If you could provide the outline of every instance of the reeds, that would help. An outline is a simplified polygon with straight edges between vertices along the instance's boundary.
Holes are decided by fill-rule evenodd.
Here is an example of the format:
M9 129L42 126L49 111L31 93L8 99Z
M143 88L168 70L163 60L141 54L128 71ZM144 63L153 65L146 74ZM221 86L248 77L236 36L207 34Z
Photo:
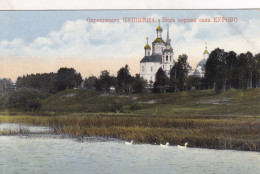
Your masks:
M75 136L99 136L112 137L127 140L133 140L138 143L145 143L158 144L168 142L173 145L182 144L189 142L189 147L198 147L220 149L248 150L253 151L260 151L260 119L257 117L237 117L228 118L230 117L214 118L202 117L198 119L194 118L180 118L139 116L123 115L101 115L90 114L83 116L77 116L77 113L65 116L0 116L0 122L19 123L34 125L41 125L53 127L57 133L64 133Z

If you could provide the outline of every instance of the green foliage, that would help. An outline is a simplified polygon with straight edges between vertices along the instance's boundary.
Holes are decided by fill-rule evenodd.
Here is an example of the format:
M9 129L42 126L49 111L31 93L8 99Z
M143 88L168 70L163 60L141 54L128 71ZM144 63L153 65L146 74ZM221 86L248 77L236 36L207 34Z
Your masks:
M90 76L89 78L85 78L84 83L85 84L83 84L86 89L95 89L95 85L97 78L94 76Z
M202 82L202 78L198 76L192 75L190 77L189 75L186 81L186 85L187 89L192 89L193 87L198 90L199 89L201 88Z
M95 84L96 90L101 91L109 92L110 91L110 87L115 85L116 83L116 78L112 76L110 76L110 74L107 70L103 70L103 72L102 70L99 78L98 80L97 78Z
M217 93L224 91L231 88L244 89L248 88L259 87L259 79L260 75L259 72L260 68L259 63L259 55L252 56L254 55L250 52L238 54L237 56L235 52L231 51L227 53L222 49L218 48L211 52L208 59L206 63L206 67L205 80L209 89L214 88Z
M5 93L9 92L13 90L12 82L11 79L7 78L2 78L4 79L0 79L0 93Z
M133 77L131 75L129 71L129 69L128 65L124 65L126 66L121 68L120 69L117 73L117 92L122 93L127 93L131 91L131 86L133 81Z
M159 68L155 76L155 80L154 84L155 92L165 92L166 90L166 86L168 85L169 81L169 79L166 74L163 70L162 68Z
M75 69L73 68L68 68L64 67L66 68L60 68L57 73L56 82L56 86L58 91L62 91L66 89L70 89L77 88L81 86L82 82L83 81L80 73L77 73Z
M141 78L139 74L136 74L136 75L133 81L133 93L144 93L145 91L145 87L147 86L147 82L142 78Z
M47 96L40 91L35 89L29 88L21 88L9 93L7 97L6 104L5 104L7 108L12 109L30 111L36 111L40 109L41 107L41 100Z
M182 91L184 90L186 85L185 83L188 75L188 71L189 65L187 61L188 57L186 54L184 54L179 56L178 61L172 68L170 72L170 91Z

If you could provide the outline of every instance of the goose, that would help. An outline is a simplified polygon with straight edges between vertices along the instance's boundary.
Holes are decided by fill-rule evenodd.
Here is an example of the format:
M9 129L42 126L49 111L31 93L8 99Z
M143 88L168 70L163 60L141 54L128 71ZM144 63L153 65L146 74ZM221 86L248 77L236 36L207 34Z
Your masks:
M125 145L132 145L133 144L133 140L130 141L132 142L127 142L126 140Z
M187 148L188 143L186 141L185 146L178 145L177 147L180 148Z
M161 144L160 143L160 147L161 147L165 148L169 146L169 145L168 141L165 145Z

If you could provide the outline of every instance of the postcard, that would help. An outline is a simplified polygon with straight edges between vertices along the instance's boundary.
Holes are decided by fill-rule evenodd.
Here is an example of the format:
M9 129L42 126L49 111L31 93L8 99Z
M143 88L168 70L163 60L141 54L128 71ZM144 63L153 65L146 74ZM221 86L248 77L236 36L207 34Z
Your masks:
M0 167L0 173L146 173L259 173L260 126L260 9L212 10L123 10L76 10L0 11Z

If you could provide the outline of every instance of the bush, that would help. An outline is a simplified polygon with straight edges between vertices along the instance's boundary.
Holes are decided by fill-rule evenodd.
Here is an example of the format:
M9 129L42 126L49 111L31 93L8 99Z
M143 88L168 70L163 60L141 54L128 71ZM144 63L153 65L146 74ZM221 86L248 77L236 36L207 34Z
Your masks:
M21 88L9 93L7 98L6 105L7 108L14 109L30 111L36 111L40 109L41 107L41 100L47 96L47 95L38 90L29 88Z

